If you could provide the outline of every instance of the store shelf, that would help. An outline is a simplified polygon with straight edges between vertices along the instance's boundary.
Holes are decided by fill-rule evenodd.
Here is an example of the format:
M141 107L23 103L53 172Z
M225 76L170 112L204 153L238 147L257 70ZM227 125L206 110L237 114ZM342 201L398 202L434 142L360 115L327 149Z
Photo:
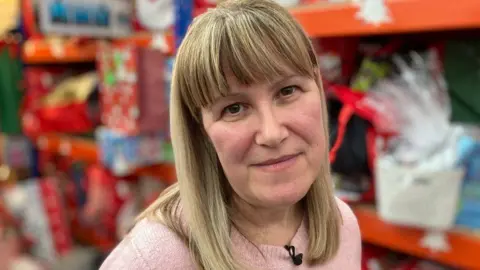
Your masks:
M448 239L451 249L447 252L434 252L421 246L421 240L425 235L424 231L418 229L403 227L387 223L383 221L378 217L374 208L369 206L354 206L353 208L358 220L363 240L366 242L384 247L411 255L431 260L462 269L480 269L480 237L470 232L464 231L452 231L448 233Z
M315 37L359 35L414 32L436 30L448 30L457 29L480 28L480 2L473 0L385 0L385 5L391 20L390 22L377 25L364 23L357 15L359 11L358 5L348 3L320 3L307 5L291 9L291 12L302 25L310 36ZM381 3L381 1L365 1L371 3L376 2Z
M55 153L89 163L94 163L99 161L98 151L94 141L85 139L76 138L69 136L50 134L52 135L45 135L39 136L36 140L38 146L40 150ZM176 181L174 165L166 164L159 164L161 165L150 166L138 170L133 174L145 176L155 176L160 178L168 184L174 183Z
M63 63L72 63L91 62L95 61L97 46L99 41L92 40L68 39L63 40L59 38L41 39L36 38L36 39L27 40L24 44L22 52L22 60L27 64L40 64ZM128 38L115 40L116 43L133 43L139 46L146 46L150 43L152 39L151 35L145 34L141 34ZM174 48L173 35L167 35L167 42L171 48Z
M304 5L291 9L291 13L302 25L310 36L319 37L397 33L416 32L423 31L480 28L480 5L478 1L468 0L458 0L454 1L444 0L386 0L385 8L392 21L376 25L362 21L357 15L360 10L357 5L350 3L320 3ZM49 63L90 62L95 60L96 42L81 43L73 41L60 42L56 39L34 39L26 42L22 53L24 62L28 64ZM135 42L140 45L150 44L151 36L143 34L121 40L116 42ZM173 36L168 34L168 41L173 49Z
M451 247L450 251L446 252L434 252L420 245L422 239L425 235L424 231L417 229L405 227L387 223L381 220L373 207L360 205L361 206L352 206L358 220L362 234L362 238L366 242L384 247L411 255L439 262L445 264L464 269L480 269L480 258L477 253L480 249L480 237L470 232L456 230L448 233L448 240ZM98 153L94 142L89 140L57 135L44 135L37 138L37 145L42 150L70 157L87 162L98 162ZM141 175L151 175L163 178L169 184L175 182L175 174L174 167L170 165L158 165L137 171L136 174Z

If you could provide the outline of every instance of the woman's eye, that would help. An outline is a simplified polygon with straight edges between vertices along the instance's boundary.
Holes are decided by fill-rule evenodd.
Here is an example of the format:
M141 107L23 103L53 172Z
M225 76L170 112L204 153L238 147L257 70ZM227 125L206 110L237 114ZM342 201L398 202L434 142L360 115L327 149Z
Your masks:
M223 111L223 114L233 115L237 115L237 114L241 113L244 108L242 104L238 103L227 106Z
M284 97L286 97L290 96L295 93L296 90L297 92L297 87L295 86L287 86L289 87L285 87L280 90L280 95Z

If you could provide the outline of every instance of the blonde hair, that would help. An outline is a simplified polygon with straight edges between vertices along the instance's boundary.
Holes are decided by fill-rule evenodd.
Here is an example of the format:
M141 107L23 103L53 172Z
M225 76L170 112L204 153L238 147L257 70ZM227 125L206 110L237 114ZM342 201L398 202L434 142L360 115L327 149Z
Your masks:
M171 135L173 146L178 183L168 188L139 218L149 217L161 222L177 233L189 246L193 257L200 269L239 269L240 265L233 256L230 235L231 224L230 215L230 198L231 190L215 151L203 128L200 113L201 108L210 105L214 98L228 93L228 86L224 72L227 68L241 83L248 84L267 81L286 74L288 68L299 74L316 79L322 98L325 145L328 145L328 131L327 114L324 94L321 84L315 52L309 39L299 25L286 10L271 0L236 0L223 2L216 8L208 11L194 20L178 51L173 72L170 107ZM324 263L334 256L339 246L339 232L341 217L333 193L333 186L330 176L328 153L327 148L323 154L324 161L321 165L321 173L313 184L303 200L308 218L309 245L305 257L309 263Z

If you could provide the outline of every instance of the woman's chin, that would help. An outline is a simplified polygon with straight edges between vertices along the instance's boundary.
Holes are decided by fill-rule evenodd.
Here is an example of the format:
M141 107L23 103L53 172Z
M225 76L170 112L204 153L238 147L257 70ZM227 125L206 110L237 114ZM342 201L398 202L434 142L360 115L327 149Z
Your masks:
M310 187L301 188L303 187L297 185L296 187L275 188L261 192L256 194L257 199L259 203L266 207L282 207L294 205L304 198L308 191Z

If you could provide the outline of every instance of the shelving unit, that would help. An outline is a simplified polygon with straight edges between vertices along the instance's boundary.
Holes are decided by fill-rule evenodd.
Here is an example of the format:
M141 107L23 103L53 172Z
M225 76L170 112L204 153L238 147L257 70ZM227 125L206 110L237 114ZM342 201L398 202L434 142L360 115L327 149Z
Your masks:
M94 141L63 135L50 134L48 135L43 135L36 138L36 142L39 149L46 152L58 154L89 163L94 163L99 161L99 156L97 148ZM144 176L154 176L158 177L167 184L171 184L175 182L175 167L169 164L161 164L159 165L147 167L138 170L133 174Z
M358 5L350 3L321 3L306 5L291 9L291 12L302 25L308 34L313 37L331 37L336 36L408 33L423 31L448 30L476 28L480 27L480 6L478 1L466 0L458 0L454 1L442 0L386 0L385 9L391 20L390 22L377 25L365 23L357 15L360 10Z
M406 33L425 31L463 29L480 28L480 5L475 0L458 0L454 1L442 0L387 0L385 7L391 19L390 22L377 25L366 23L356 16L360 9L356 4L348 3L325 3L309 4L294 8L290 10L293 15L302 25L308 34L313 37L333 37L337 36ZM80 43L76 42L67 42L63 45L50 42L43 39L34 39L26 42L22 54L24 62L28 64L50 63L85 62L95 61L96 42L92 41ZM147 45L151 40L150 35L142 34L116 41L117 42L135 42L141 45ZM167 39L172 49L174 44L172 35L167 35Z
M381 220L373 207L360 205L361 206L352 206L358 220L363 240L367 242L423 258L429 259L453 266L468 269L480 269L480 259L478 259L478 251L480 251L480 236L476 235L471 232L458 230L452 231L448 233L448 240L452 250L448 252L434 252L421 246L420 243L425 234L422 230L390 224ZM37 144L41 150L59 154L71 157L75 159L87 162L98 162L98 153L95 143L86 139L82 139L66 136L52 134L41 136L37 139ZM170 184L175 182L175 169L172 165L164 164L140 169L134 174L156 176ZM107 249L109 245L108 243L102 243L102 247Z
M386 0L385 6L391 21L377 25L366 23L360 19L357 15L360 10L358 6L351 3L328 3L310 4L290 9L291 12L311 37L329 37L405 33L411 33L425 31L454 30L480 28L480 2L476 0ZM381 220L374 208L367 206L352 206L358 220L364 241L423 258L429 259L464 269L480 269L480 237L470 232L455 230L448 233L448 239L452 251L444 252L434 252L421 246L420 242L426 232L421 230L390 224ZM72 42L64 44L63 55L52 50L52 44L42 39L26 41L22 56L26 64L81 62L94 62L97 43L89 40L85 43ZM47 151L64 155L87 162L98 162L98 151L94 142L89 140L54 134L39 136L36 141L40 149ZM169 184L175 183L175 169L170 165L159 165L136 171L136 174L158 176ZM146 45L151 41L151 37L147 35L141 35L115 42L133 42ZM173 38L170 34L167 41L173 45Z
M366 242L398 251L411 255L439 262L444 264L463 269L480 269L480 236L468 231L454 230L447 233L447 237L450 247L450 251L446 252L435 252L421 246L421 239L426 235L423 230L386 223L378 216L374 208L370 206L352 206L357 217L362 235L362 239Z
M95 61L97 46L99 41L91 40L67 40L63 41L59 39L50 39L36 38L25 42L22 52L22 60L27 64L40 64L63 63L68 63L91 62ZM149 34L140 34L128 38L115 40L116 43L125 43L130 42L140 46L146 46L151 42L152 38ZM169 48L174 48L174 42L172 34L168 34L166 37Z

